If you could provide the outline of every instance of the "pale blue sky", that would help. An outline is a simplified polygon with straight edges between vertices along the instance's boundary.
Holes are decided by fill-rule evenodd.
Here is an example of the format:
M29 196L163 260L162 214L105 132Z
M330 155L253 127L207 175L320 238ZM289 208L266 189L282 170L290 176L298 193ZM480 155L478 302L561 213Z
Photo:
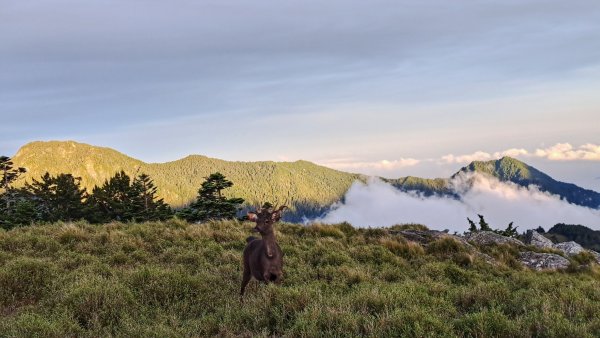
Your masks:
M124 1L94 0L78 1L0 0L0 154L13 155L21 144L35 140L68 139L111 147L143 160L163 162L194 153L232 160L311 160L343 169L395 177L400 175L445 176L462 165L440 160L444 155L466 155L481 151L491 154L513 148L524 149L530 154L521 158L560 178L600 191L600 165L593 152L558 161L532 154L560 143L570 143L576 152L585 144L600 145L600 1L376 1ZM383 160L391 161L394 165L377 165Z

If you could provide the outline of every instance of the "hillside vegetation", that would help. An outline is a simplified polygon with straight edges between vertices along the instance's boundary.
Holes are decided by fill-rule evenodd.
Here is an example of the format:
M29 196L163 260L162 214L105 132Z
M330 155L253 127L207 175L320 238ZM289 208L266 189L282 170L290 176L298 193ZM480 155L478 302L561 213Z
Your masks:
M578 225L564 224L560 223L552 227L545 235L547 237L557 243L571 241L577 242L585 248L597 251L600 251L600 231L591 229L582 225Z
M139 171L148 174L154 181L158 189L158 195L175 208L186 205L196 197L199 187L206 177L215 172L220 172L235 184L225 193L229 196L244 198L248 204L258 205L267 200L282 203L286 201L294 208L307 215L318 213L341 199L354 181L360 179L360 175L346 173L316 165L307 161L287 162L231 162L195 155L167 163L145 163L108 148L97 147L70 141L64 142L52 141L50 142L33 142L21 148L13 158L14 166L25 167L28 171L21 183L40 177L47 171L51 174L70 173L77 177L81 177L82 186L89 191L96 185L100 186L117 172L123 169L129 176L134 176Z
M0 337L170 337L225 336L262 337L273 336L306 337L334 336L341 337L365 336L564 337L591 337L600 335L600 277L597 267L579 268L575 264L570 272L534 272L524 269L514 260L519 250L508 245L488 246L480 249L495 258L497 265L485 263L469 248L450 238L443 238L423 246L409 241L387 229L356 229L347 224L302 226L294 224L276 224L276 235L285 254L284 281L280 286L251 282L243 305L239 300L242 251L253 224L232 221L194 224L174 220L162 223L127 224L117 223L95 226L82 223L22 227L0 233ZM408 225L397 228L422 227Z
M51 174L69 173L82 178L82 184L89 192L95 185L99 185L121 170L133 177L137 172L148 174L158 187L158 195L167 203L176 208L186 205L193 201L204 178L215 172L220 172L233 182L234 186L226 192L227 197L241 197L249 204L258 205L267 200L282 203L287 201L294 212L287 215L287 220L300 221L303 216L311 218L322 215L332 204L341 200L355 180L364 180L364 176L334 170L305 161L287 162L232 162L195 155L167 163L146 163L110 149L69 141L52 141L48 142L33 142L22 147L13 158L14 166L27 168L28 172L20 182L40 177L47 171ZM593 208L600 208L600 193L570 184L557 181L540 171L516 159L505 157L497 160L483 162L476 161L461 169L450 178L427 179L413 176L384 180L401 190L421 192L425 195L443 195L459 198L459 192L455 191L449 181L457 175L474 172L495 177L502 181L515 183L522 186L537 185L540 189L560 196L571 203Z

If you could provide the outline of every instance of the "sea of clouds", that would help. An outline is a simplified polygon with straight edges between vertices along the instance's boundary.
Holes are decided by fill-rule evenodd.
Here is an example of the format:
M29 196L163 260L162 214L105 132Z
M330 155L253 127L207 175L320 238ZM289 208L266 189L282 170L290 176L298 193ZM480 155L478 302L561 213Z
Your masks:
M505 228L511 221L521 231L541 226L547 230L556 223L581 224L600 231L600 211L572 204L560 199L559 196L540 191L536 186L523 187L510 182L502 182L495 178L477 174L467 174L455 178L450 182L461 197L460 201L449 197L424 197L416 193L400 191L391 185L377 178L370 178L367 183L355 182L346 194L343 202L334 205L330 211L315 222L330 223L348 222L359 227L382 227L405 223L419 223L427 225L431 229L456 231L460 233L468 229L467 217L477 221L477 214L482 214L493 228Z

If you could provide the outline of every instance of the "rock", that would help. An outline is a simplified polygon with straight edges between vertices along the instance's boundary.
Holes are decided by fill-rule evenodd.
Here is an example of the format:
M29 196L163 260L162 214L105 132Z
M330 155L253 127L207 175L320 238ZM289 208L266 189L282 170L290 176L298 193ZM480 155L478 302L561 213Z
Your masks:
M566 269L570 264L569 260L557 254L545 253L527 252L521 252L520 255L519 261L526 266L531 269L539 271L544 270L549 270Z
M600 264L600 253L597 252L592 250L588 250L596 259L597 263Z
M569 256L574 256L586 250L583 247L577 243L573 241L568 241L570 242L565 242L554 244L554 248L562 251Z
M398 234L402 236L406 239L426 246L431 242L444 237L450 237L456 240L464 245L475 257L479 258L489 264L493 265L497 265L497 262L490 256L486 254L481 252L474 247L463 237L450 234L441 231L431 230L423 231L425 230L391 230L390 233L393 234Z
M450 237L455 239L463 244L467 246L471 246L464 238L457 236L449 234L445 232L433 230L398 230L400 231L391 230L390 233L395 234L399 234L408 240L416 242L425 245L440 238L446 237Z
M514 238L503 236L490 231L479 231L470 233L465 236L467 240L481 246L481 245L500 244L510 244L520 246L524 246L523 242L520 241Z
M553 248L554 244L552 241L541 234L534 230L528 230L526 234L525 243L526 244L535 246L539 248Z

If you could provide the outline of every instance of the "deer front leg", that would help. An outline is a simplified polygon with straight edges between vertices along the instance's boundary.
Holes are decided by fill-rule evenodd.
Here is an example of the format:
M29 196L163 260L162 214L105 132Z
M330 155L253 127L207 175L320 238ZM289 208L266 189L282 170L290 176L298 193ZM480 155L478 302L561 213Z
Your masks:
M244 296L245 289L251 278L251 273L249 268L245 266L244 268L240 294L240 298L242 301L243 294Z

